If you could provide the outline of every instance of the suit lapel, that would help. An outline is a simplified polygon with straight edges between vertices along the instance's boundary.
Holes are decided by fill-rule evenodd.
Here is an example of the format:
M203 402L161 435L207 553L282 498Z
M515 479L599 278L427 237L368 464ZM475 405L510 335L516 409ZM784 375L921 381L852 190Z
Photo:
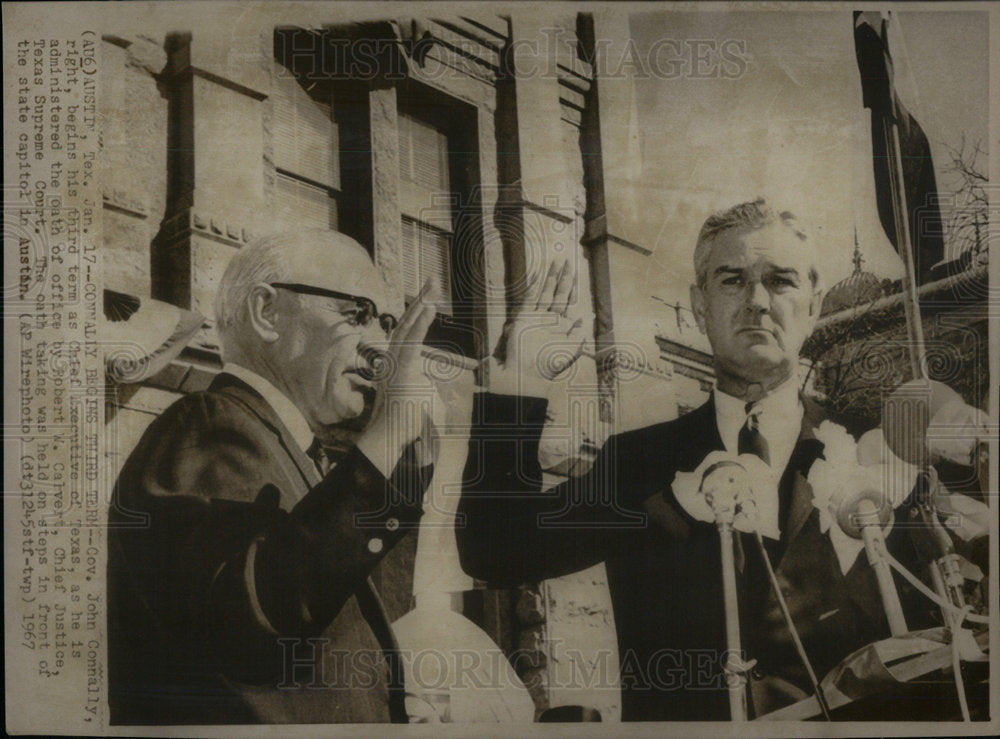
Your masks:
M781 493L788 491L790 499L785 542L790 542L798 535L813 509L813 496L812 489L806 478L813 462L822 455L823 445L815 436L815 430L824 419L823 409L813 401L803 397L803 413L799 436L779 484ZM691 448L698 450L688 466L693 471L711 451L724 451L725 447L718 428L713 393L707 402L689 414L690 425L682 437L688 440Z
M721 451L726 450L718 426L714 398L714 392L709 397L708 401L696 411L704 415L699 420L698 426L704 430L705 436L708 441L708 451Z
M685 541L690 535L693 527L697 522L675 499L672 486L675 474L679 471L691 472L698 467L706 454L713 450L724 448L716 426L714 405L710 396L706 403L678 419L643 430L644 441L654 456L657 450L670 450L669 463L659 471L662 475L662 487L659 493L650 496L640 502L640 506L654 524L671 540L677 542ZM657 460L652 458L648 464L655 467Z
M802 429L795 451L799 456L795 464L792 509L790 513L789 542L799 535L813 510L813 491L806 478L813 462L823 455L824 444L815 437L815 430L827 416L819 405L807 399L803 399L804 409ZM863 610L873 624L883 624L885 618L881 604L877 581L865 557L861 556L843 577L845 595ZM823 537L830 548L830 555L835 558L828 536L820 533L817 525L814 530L815 534ZM833 567L839 576L839 566L833 558Z
M273 409L255 390L238 378L227 373L220 373L213 381L209 389L226 395L238 401L259 419L274 434L276 439L294 465L294 472L300 475L305 484L305 490L296 489L296 495L300 496L320 483L321 479L315 464L300 448ZM380 597L371 577L367 577L354 595L363 617L383 652L389 669L387 684L389 703L390 720L395 723L405 723L407 717L404 702L403 666L399 657L399 648Z
M297 444L286 427L281 421L273 409L260 394L238 378L227 373L220 373L213 381L209 389L229 396L241 403L263 423L275 436L277 441L294 465L295 472L302 478L307 490L312 488L321 481L315 465Z
M813 509L813 491L806 478L814 461L822 455L823 445L815 436L815 429L822 420L823 413L819 406L811 400L803 399L804 412L799 436L780 483L783 489L791 485L789 510L788 514L786 543L790 543L798 535Z

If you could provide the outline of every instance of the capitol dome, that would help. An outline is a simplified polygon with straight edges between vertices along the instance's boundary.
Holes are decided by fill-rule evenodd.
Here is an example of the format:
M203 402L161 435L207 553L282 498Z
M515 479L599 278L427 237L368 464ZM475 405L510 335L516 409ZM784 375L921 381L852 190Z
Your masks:
M882 284L878 277L871 273L863 271L861 267L863 261L855 234L855 246L853 260L855 266L852 274L834 285L824 297L821 310L821 315L825 315L860 305L871 303L884 295Z

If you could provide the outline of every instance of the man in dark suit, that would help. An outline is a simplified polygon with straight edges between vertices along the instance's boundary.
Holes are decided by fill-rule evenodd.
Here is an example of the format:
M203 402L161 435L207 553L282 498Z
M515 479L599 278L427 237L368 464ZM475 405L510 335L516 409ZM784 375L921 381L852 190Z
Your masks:
M427 430L425 414L429 386L420 370L420 345L436 311L426 289L394 326L383 283L366 250L347 236L326 230L267 237L235 253L218 288L216 311L224 365L208 390L179 399L151 424L121 470L110 511L108 578L109 700L114 724L405 721L401 676L389 623L368 575L420 517L426 474L414 474L414 440ZM313 452L332 427L353 422L355 442L332 469ZM395 371L378 374L373 358Z
M537 454L550 382L564 367L545 365L545 343L580 345L580 326L565 317L575 284L567 266L551 269L532 307L520 310L509 329L505 362L491 368L491 392L477 395L457 533L463 565L470 574L499 585L559 576L605 560L619 643L623 720L728 719L729 705L723 671L726 647L719 534L715 524L694 518L676 498L672 484L677 473L695 471L712 451L757 454L766 464L770 478L757 508L781 534L765 546L812 665L819 677L854 649L888 633L875 580L863 554L844 573L828 534L822 532L807 474L825 447L814 435L825 413L799 395L799 352L819 316L822 293L813 247L790 213L776 213L760 200L711 216L703 226L695 251L696 284L690 289L693 310L714 351L716 387L705 405L673 421L610 437L589 472L540 494L542 476ZM763 556L750 533L734 537L744 659L757 661L748 676L752 717L812 694L806 669L799 660L769 582Z

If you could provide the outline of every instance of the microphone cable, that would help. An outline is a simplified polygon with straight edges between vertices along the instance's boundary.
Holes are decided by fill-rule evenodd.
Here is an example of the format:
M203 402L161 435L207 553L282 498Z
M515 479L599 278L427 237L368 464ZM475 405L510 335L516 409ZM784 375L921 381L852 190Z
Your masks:
M976 614L971 613L971 606L967 605L961 609L945 601L936 593L931 590L897 560L887 553L887 558L891 566L909 582L915 589L941 607L951 620L950 624L952 653L952 665L955 685L964 722L971 722L964 682L961 672L961 665L960 646L958 642L957 635L964 621L987 624L991 623L989 618Z
M951 626L952 636L952 665L954 678L963 721L967 722L971 721L964 681L961 671L961 662L960 647L956 635L972 606L966 605L961 609L961 613L955 616Z
M826 721L832 721L826 699L815 673L812 667L793 621L775 574L772 564L759 531L755 530L754 534L758 549L764 560L770 583L800 659L807 672L813 688L816 699Z
M929 588L904 566L890 554L886 552L885 556L890 565L912 585L916 590L948 612L953 616L962 615L965 621L990 625L989 617L971 613L965 613L965 610L945 601L936 593Z

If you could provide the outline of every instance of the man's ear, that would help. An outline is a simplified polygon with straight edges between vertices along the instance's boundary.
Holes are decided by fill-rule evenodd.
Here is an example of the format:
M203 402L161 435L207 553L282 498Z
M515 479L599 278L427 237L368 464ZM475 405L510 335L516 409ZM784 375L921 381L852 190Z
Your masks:
M250 328L266 343L272 343L280 337L277 327L277 292L274 287L265 283L258 283L251 290L247 299L247 304Z
M702 334L706 334L705 310L706 300L703 290L697 283L690 286L690 300L692 308L698 327Z

